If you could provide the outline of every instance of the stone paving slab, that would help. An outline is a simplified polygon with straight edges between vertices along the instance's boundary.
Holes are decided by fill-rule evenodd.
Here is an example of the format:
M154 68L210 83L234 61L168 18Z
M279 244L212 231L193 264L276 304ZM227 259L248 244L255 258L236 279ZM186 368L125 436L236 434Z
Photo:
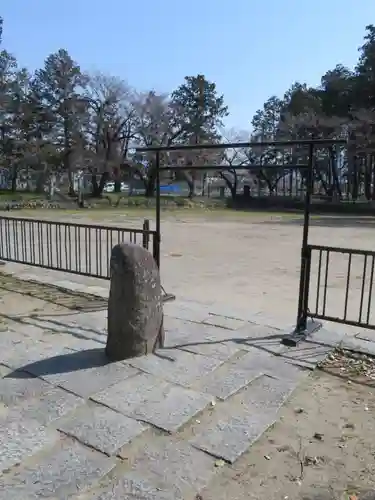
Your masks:
M275 314L273 316L272 311L268 312L263 311L257 312L249 317L249 321L252 323L269 327L282 330L288 332L289 334L293 331L295 327L295 323L292 322L295 320L294 313L297 311L293 311L293 315L291 318L289 312L276 310ZM288 319L284 318L287 317Z
M5 373L5 378L0 379L0 402L7 406L11 406L29 398L34 398L46 392L51 389L51 385L37 377L30 377L30 375L25 372L8 369L8 373Z
M212 397L183 387L176 386L169 382L159 379L152 374L142 373L110 387L110 388L92 397L94 401L105 405L127 416L147 422L155 426L170 432L176 431L183 425L201 411L212 401Z
M358 352L372 356L375 356L375 342L370 342L358 337L348 338L344 340L340 343L340 348Z
M58 430L79 440L79 441L107 454L112 455L126 444L146 430L147 426L110 409L99 405L91 404L81 408L63 422L58 425Z
M57 317L52 315L43 316L43 321L48 321L62 327L63 325L67 325L72 328L77 327L88 332L94 333L98 335L106 337L107 323L108 319L107 308L106 308L95 311L81 312L77 313L65 314Z
M256 318L259 317L259 310L255 309L251 307L247 308L238 307L234 305L218 304L213 303L209 308L209 316L214 315L232 319L237 320L241 320L247 322L252 322L262 324L262 321L256 321Z
M37 397L28 399L21 404L12 407L9 413L15 421L17 418L37 420L41 425L47 425L74 410L79 406L83 404L85 400L57 387L52 387L48 384L50 388Z
M83 331L79 328L70 329L68 326L60 331L53 324L51 330L42 330L41 328L28 324L26 321L24 324L20 325L24 331L28 331L29 327L40 330L44 333L38 337L33 336L29 343L34 344L36 339L39 341L53 345L56 344L61 345L70 350L84 350L102 347L102 349L105 345L105 336L99 337L93 336L85 331ZM13 327L10 334L16 331Z
M95 349L104 349L106 344L104 339L102 340L97 340L86 338L75 338L70 335L65 334L57 334L59 335L54 334L52 337L51 342L58 341L56 342L61 342L68 348L72 351L83 351ZM57 336L61 337L61 339L58 339Z
M178 348L192 353L198 354L215 358L221 361L226 361L236 355L239 351L241 346L228 342L219 342L212 340L206 340L202 342L191 343L188 340L186 344L179 345Z
M20 419L18 415L11 414L0 418L0 493L1 491L1 472L19 463L29 456L34 454L43 449L43 447L53 444L59 437L56 431L45 428L41 424L34 420ZM17 498L16 495L10 498Z
M346 334L341 332L341 328L337 329L340 331L336 331L323 327L318 330L314 332L311 336L306 338L306 341L310 343L319 344L329 347L333 348L339 345L344 339L349 338Z
M213 459L180 439L163 436L158 436L153 443L147 444L133 459L131 468L125 471L119 468L113 471L114 481L105 480L97 487L92 489L89 493L81 496L79 500L123 500L128 499L157 500L185 500L189 498L195 498L197 493L205 487L213 477L216 471Z
M132 377L138 373L138 371L130 366L124 365L120 363L113 363L97 367L91 367L80 370L78 378L74 372L69 373L59 383L60 386L81 396L87 398L112 385L122 380Z
M35 344L35 340L23 332L17 331L12 331L8 329L0 332L0 360L2 364L12 366L8 364L17 356L18 352L24 353Z
M164 306L165 314L174 318L185 320L193 321L199 323L201 322L209 316L210 309L210 305L203 305L199 303L190 302L178 300L173 302L167 303Z
M70 289L79 292L100 296L104 298L108 298L109 289L102 286L84 285L86 284L77 283L66 280L59 280L54 282L55 285L64 289ZM38 281L35 279L34 277L34 281Z
M166 483L162 492L161 488L152 484L145 479L143 474L138 474L130 471L125 474L119 474L119 477L115 477L113 481L108 481L100 487L90 492L79 497L79 500L129 500L133 499L146 500L186 500L174 491L174 487L170 488Z
M276 412L268 412L262 415L247 413L241 414L237 414L224 420L220 420L212 424L208 429L206 428L191 441L195 447L229 463L233 463L276 421L277 416Z
M97 342L101 340L103 343L105 338L101 339L97 338L93 339L84 331L80 328L71 329L70 327L57 323L48 322L33 318L22 318L23 320L16 323L14 322L9 329L10 336L20 335L24 338L26 336L31 344L34 344L36 340L51 344L58 344L70 349L87 348L85 349L101 346Z
M211 419L200 422L192 429L194 436L190 441L194 446L228 462L232 463L249 448L254 441L271 425L275 422L279 409L297 385L297 381L282 381L263 376L253 381L238 397L238 405L235 410L232 406L228 405L217 408Z
M185 345L190 346L197 346L196 352L200 352L199 349L204 348L203 343L208 342L220 342L224 340L231 339L233 336L233 332L206 324L193 322L185 320L181 320L165 316L164 321L166 334L165 345L166 348L170 348L175 347L179 348Z
M116 363L109 363L104 354L104 348L76 352L71 351L60 356L54 356L23 367L29 372L53 384L57 385L82 397L88 397L128 377L135 375L138 371L131 366L120 362Z
M117 464L114 460L71 440L63 440L40 456L37 461L31 460L12 474L0 477L0 499L20 499L53 498L64 500L69 498L73 495L83 491L94 485L97 481L111 470Z
M11 368L5 366L0 364L0 378L2 378L4 377L13 371Z
M257 379L244 391L242 396L244 404L253 412L258 408L262 413L268 410L278 411L286 400L291 394L301 379L276 379L266 375Z
M143 356L129 360L129 364L134 367L168 381L185 386L189 387L192 379L203 376L216 368L222 364L221 360L210 357L192 353L177 349L159 349L156 355Z
M291 347L284 350L282 354L282 358L286 360L290 363L297 366L309 369L314 369L318 363L322 362L332 350L332 346L316 343L312 340L309 341L302 341L295 347Z
M247 370L240 367L234 362L232 365L226 364L219 367L219 368L203 377L197 382L197 388L202 392L209 394L222 400L225 400L245 387L256 378L264 374L260 370L248 368Z
M203 320L201 324L205 324L224 328L230 330L236 330L245 326L247 322L243 320L224 316L215 314L211 314Z
M92 325L92 321L87 319L86 316L90 313L81 314L79 315L67 315L54 317L45 316L33 317L23 321L29 325L36 326L49 332L54 332L60 334L65 334L69 335L74 339L85 339L100 342L105 342L106 338L106 331L98 326L96 328Z
M366 331L368 332L362 332L355 335L354 337L361 340L375 343L375 331L371 330Z
M14 369L22 369L26 371L36 363L45 359L70 353L71 351L62 345L52 344L30 339L26 339L24 343L21 343L14 347L2 352L1 362L6 365Z
M203 394L195 391L170 384L161 390L157 388L150 398L132 412L132 417L149 423L166 431L175 432L179 430L183 425L187 423L198 413L205 409L213 399L210 395Z
M253 350L254 347L267 351L273 354L277 355L285 351L285 346L281 345L281 340L286 334L290 333L268 326L251 323L247 323L235 332L233 341L239 348Z
M150 484L155 485L161 493L172 492L176 498L184 499L193 497L206 486L217 470L214 461L210 456L191 446L185 441L177 438L166 436L158 436L153 442L146 444L142 450L136 455L132 461L131 472L136 474L144 479Z
M308 372L302 369L305 368L291 362L289 358L282 357L278 356L276 357L267 352L260 350L254 349L239 359L237 365L240 368L247 368L252 367L252 369L257 369L267 375L281 380L292 381L301 380Z
M159 379L151 374L144 373L140 373L131 378L129 378L124 380L107 388L96 394L91 396L92 400L107 406L123 414L129 416L140 405L149 399L156 390L162 390L170 385L168 382Z
M11 315L6 319L10 319L9 324L8 332L11 332L10 338L15 339L18 335L22 339L28 338L33 341L38 340L38 341L43 340L46 334L46 330L35 325L29 323L27 318L22 317L22 319L18 317L14 317Z

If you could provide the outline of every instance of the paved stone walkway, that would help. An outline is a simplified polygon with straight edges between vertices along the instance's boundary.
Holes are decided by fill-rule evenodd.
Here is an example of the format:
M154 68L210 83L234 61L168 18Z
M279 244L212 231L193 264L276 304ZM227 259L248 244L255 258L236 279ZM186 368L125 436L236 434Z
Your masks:
M293 349L282 346L279 341L286 332L260 323L248 312L218 311L212 306L185 300L165 305L166 347L153 355L133 359L126 362L108 363L103 355L106 336L106 310L45 315L14 316L10 327L0 333L0 499L21 500L41 498L95 500L137 498L145 500L192 499L229 463L233 463L277 418L278 410L299 383L342 339L331 331L321 330L310 340ZM96 292L105 296L108 291L98 288Z

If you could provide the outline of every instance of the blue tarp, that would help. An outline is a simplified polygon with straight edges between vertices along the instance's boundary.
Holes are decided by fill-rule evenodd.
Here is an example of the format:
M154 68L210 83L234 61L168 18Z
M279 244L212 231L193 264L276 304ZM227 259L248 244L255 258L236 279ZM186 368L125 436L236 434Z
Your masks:
M180 186L170 184L172 185L161 185L160 188L160 192L167 192L176 193L181 192L181 190Z

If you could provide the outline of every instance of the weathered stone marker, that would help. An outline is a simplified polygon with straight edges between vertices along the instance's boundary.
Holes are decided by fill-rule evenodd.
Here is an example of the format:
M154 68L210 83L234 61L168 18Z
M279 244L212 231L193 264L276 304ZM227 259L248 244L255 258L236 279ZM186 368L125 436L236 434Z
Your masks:
M112 361L122 360L151 353L158 347L163 347L164 339L162 294L159 270L153 256L143 247L133 244L127 244L123 243L115 246L112 250L110 263L111 273L110 290L108 304L108 332L106 348L106 355Z

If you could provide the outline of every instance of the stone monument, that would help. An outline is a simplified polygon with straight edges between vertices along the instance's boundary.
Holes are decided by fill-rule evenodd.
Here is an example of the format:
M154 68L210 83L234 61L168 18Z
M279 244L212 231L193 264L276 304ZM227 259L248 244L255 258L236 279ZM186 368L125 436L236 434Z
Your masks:
M110 264L111 279L108 306L108 333L105 353L110 361L117 361L148 354L154 352L155 348L162 347L164 342L162 293L159 270L153 257L149 251L139 245L123 243L115 246L112 250Z

